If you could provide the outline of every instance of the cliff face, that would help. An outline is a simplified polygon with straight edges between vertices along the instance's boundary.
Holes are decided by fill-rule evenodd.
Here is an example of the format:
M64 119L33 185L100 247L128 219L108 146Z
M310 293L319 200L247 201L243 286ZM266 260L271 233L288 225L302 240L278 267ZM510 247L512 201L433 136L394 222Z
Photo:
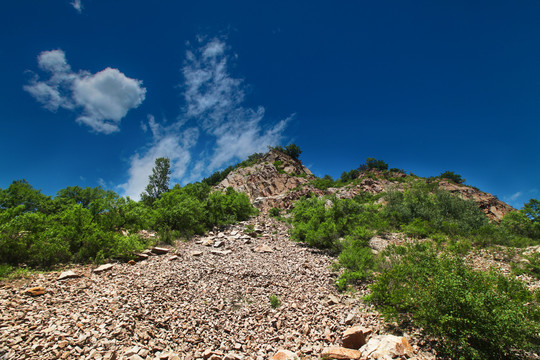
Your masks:
M252 166L234 170L220 183L215 187L216 191L232 187L236 190L247 194L253 204L259 208L263 213L274 207L285 209L291 208L294 202L304 196L319 196L334 194L339 198L351 198L364 192L368 192L372 194L377 194L391 189L400 191L404 190L404 184L398 181L385 179L383 173L375 170L360 175L361 182L354 185L349 185L338 188L330 188L324 191L313 187L309 182L315 178L309 169L304 166L298 161L278 151L272 150L266 154L258 163ZM442 179L438 184L439 188L450 192L461 198L475 201L491 220L498 222L509 212L516 209L499 200L494 196L471 187L455 184ZM403 173L393 173L392 178L401 178L410 176Z
M228 187L233 187L237 191L247 194L250 199L258 208L264 212L273 207L287 208L306 191L291 191L309 183L314 177L310 171L298 161L293 159L289 156L278 151L273 150L264 155L260 162L252 166L238 169L231 172L223 181L216 185L215 189L222 190Z

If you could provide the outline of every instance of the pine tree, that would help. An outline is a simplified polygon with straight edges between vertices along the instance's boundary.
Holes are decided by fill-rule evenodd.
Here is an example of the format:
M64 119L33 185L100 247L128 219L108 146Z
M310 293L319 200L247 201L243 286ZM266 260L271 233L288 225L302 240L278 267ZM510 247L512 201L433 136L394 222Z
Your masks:
M169 184L171 172L170 167L170 159L162 157L156 159L154 168L152 169L152 173L149 177L149 182L145 190L141 195L141 200L147 205L151 206L155 200L159 199L161 195L169 190Z

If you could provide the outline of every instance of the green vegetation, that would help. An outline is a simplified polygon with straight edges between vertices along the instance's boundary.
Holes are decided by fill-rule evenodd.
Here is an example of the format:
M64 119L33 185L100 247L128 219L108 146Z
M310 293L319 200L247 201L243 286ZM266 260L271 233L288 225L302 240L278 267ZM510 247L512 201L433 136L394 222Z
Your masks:
M376 170L384 171L388 170L388 164L382 160L378 160L374 158L367 158L365 163L361 165L358 169L359 171Z
M170 159L164 157L155 159L155 165L151 172L153 172L149 177L149 183L146 188L144 192L141 194L141 198L144 203L150 206L154 203L153 202L160 198L162 194L169 190L169 184L171 172L170 169Z
M528 203L525 204L523 209L523 213L530 218L532 222L536 223L540 223L540 201L536 199L530 199Z
M269 210L269 214L272 218L273 217L277 218L281 216L281 209L275 207Z
M334 180L330 175L325 175L325 176L321 178L317 178L311 181L311 184L316 188L317 188L321 190L327 190L328 188L335 187L339 187Z
M289 144L284 148L281 146L269 147L269 150L276 150L281 152L289 156L293 159L299 161L299 157L302 152L302 150L295 144Z
M453 172L454 171L446 171L437 176L439 177L437 178L450 180L457 184L461 184L465 183L466 180L462 178L462 176Z
M422 327L425 333L439 338L438 356L459 359L505 359L517 357L520 351L537 349L540 342L540 310L533 294L519 281L509 279L492 271L488 272L475 271L471 269L459 258L444 253L440 255L430 243L426 242L404 247L393 248L386 253L392 259L371 287L372 292L368 298L387 318L406 323L411 321L417 326Z
M375 196L365 194L351 199L338 199L334 197L314 198L304 198L298 201L292 211L293 216L292 223L291 236L294 240L305 242L314 247L322 249L330 249L336 251L340 251L343 245L340 239L345 236L357 237L362 232L357 229L362 228L376 229L385 227L386 223L379 214L380 205L374 204Z
M274 294L273 294L269 296L270 303L272 308L276 309L281 305L281 301L280 301L279 297Z
M220 226L247 219L256 213L247 196L236 192L231 187L224 193L220 192L210 193L210 186L201 183L191 184L184 187L176 186L170 191L162 192L150 207L144 201L138 202L121 197L113 191L96 188L83 188L75 186L60 190L55 198L47 197L23 180L15 181L5 190L0 189L0 264L4 264L2 272L7 272L5 265L15 267L21 264L26 264L32 267L47 268L58 263L75 262L102 262L108 259L130 259L137 253L154 243L136 235L123 235L121 231L126 230L132 234L142 229L155 230L162 236L162 241L172 243L178 235L188 237L194 234L200 234L215 226Z
M535 201L521 211L509 213L500 224L490 222L476 204L438 189L436 184L416 180L408 183L404 192L392 191L376 196L364 194L352 199L338 199L334 197L302 198L291 211L292 221L291 238L337 254L336 268L342 268L342 273L336 281L336 286L343 291L351 284L368 280L372 283L370 300L388 318L399 321L401 326L413 325L422 328L426 334L439 339L439 354L443 357L469 359L504 359L519 356L522 351L537 349L540 343L540 313L538 309L540 292L535 294L527 290L522 283L492 272L474 271L459 259L473 247L510 246L527 246L540 244L540 229L534 213ZM424 239L409 247L392 247L376 255L367 245L373 235L401 231L413 238ZM514 273L539 277L539 254L526 256L524 261L513 265ZM381 196L387 205L374 205Z

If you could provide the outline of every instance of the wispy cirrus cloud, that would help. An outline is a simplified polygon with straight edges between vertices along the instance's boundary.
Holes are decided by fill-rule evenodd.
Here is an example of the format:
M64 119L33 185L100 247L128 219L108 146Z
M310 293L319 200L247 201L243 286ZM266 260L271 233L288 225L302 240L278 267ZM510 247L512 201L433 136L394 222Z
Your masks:
M183 90L184 104L176 123L170 126L162 126L157 123L154 117L150 116L147 123L140 124L145 132L152 131L152 140L149 146L132 157L130 163L129 180L120 186L129 197L137 199L144 190L156 158L164 156L169 157L173 166L171 180L178 182L196 181L235 160L241 160L254 153L266 151L269 145L279 144L283 138L283 132L293 115L274 123L264 119L265 109L261 106L254 109L243 105L246 98L244 80L231 76L228 69L229 63L234 57L230 52L224 39L213 38L209 40L199 38L196 45L187 50L186 57L182 70L184 81L180 86ZM194 147L206 149L193 157Z
M77 112L78 114L76 121L92 128L95 132L107 134L119 131L120 122L126 115L129 110L136 108L145 100L146 90L142 85L142 81L126 77L119 69L107 68L94 74L85 71L73 72L65 57L65 53L61 49L41 52L38 58L38 65L41 70L50 74L49 79L43 81L35 74L30 83L22 87L48 110L53 112L61 108Z
M185 80L184 86L185 110L185 116L190 119L194 119L204 132L214 137L215 141L212 154L205 158L199 160L198 168L212 171L235 159L242 159L255 152L264 152L269 145L275 145L282 140L283 132L287 124L291 120L292 116L273 124L267 124L263 128L263 122L265 111L262 106L255 109L244 106L245 93L242 79L232 77L228 70L228 64L232 57L228 53L227 45L222 39L215 38L207 42L199 38L199 47L192 50L187 51L185 64L182 70Z
M82 13L83 6L81 0L75 0L70 3L73 6L77 12Z

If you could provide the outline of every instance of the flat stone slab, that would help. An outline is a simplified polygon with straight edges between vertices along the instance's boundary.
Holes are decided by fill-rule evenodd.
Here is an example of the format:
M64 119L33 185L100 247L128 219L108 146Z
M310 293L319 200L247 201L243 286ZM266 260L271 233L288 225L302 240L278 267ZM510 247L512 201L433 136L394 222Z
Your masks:
M275 251L269 246L264 244L263 244L254 249L253 251L260 253L271 253Z
M95 273L99 273L110 270L113 266L114 268L114 264L108 263L110 264L105 264L100 266L92 271Z
M142 253L138 253L140 254L136 254L138 262L139 261L147 260L149 256L148 254Z
M169 249L160 247L153 247L151 251L154 253L159 255L166 254L170 251Z
M212 250L211 252L212 254L217 255L224 256L229 254L233 252L230 250L218 251L220 250Z
M81 276L71 271L73 270L69 270L61 273L57 280L63 280L73 278L78 278Z

